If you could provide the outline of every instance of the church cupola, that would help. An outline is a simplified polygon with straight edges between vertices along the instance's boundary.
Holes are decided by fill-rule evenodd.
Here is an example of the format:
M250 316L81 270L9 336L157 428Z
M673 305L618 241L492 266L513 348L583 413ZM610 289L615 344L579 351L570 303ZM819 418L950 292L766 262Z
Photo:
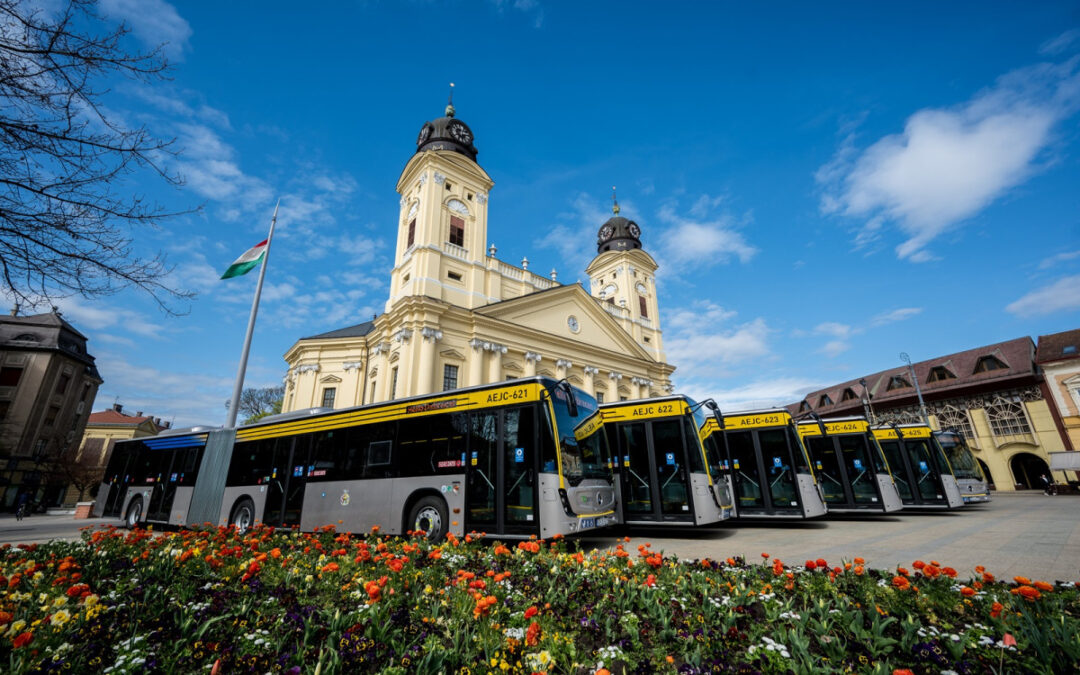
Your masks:
M470 128L463 122L455 117L455 110L452 103L452 87L450 97L445 110L445 116L425 123L422 127L417 139L417 153L432 150L447 150L459 153L468 157L475 162L478 151L473 144L474 136Z
M620 251L642 248L640 237L641 231L639 226L634 222L626 218L619 216L620 208L613 192L613 216L601 226L598 232L598 254L611 250Z

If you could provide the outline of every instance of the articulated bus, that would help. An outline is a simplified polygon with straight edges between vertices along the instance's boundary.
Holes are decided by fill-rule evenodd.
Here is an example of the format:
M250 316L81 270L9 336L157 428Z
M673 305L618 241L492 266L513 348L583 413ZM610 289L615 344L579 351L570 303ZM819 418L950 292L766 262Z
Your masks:
M628 403L604 403L600 407L609 446L614 457L619 502L623 522L629 525L707 525L727 519L732 515L731 497L726 484L720 477L721 458L715 451L707 453L698 434L706 421L701 406L684 396L671 396Z
M824 420L803 420L798 423L798 432L808 452L830 513L894 512L904 507L882 451L870 431L869 421L862 417L847 417Z
M933 440L930 427L923 424L904 424L884 427L873 427L873 432L891 468L895 483L905 508L912 509L954 509L964 505L951 467L941 447Z
M968 446L963 435L954 429L933 432L933 438L940 446L952 468L961 497L965 504L985 503L991 501L989 485L981 467Z
M200 429L117 443L95 508L98 515L121 515L131 527L145 522L177 525L212 522L246 528L254 523L308 529L339 522L342 530L365 531L376 525L391 535L420 529L433 539L474 530L509 538L579 533L618 522L612 471L596 400L565 382L536 377L340 410L297 411L236 429Z
M712 442L723 459L721 470L734 494L736 517L742 519L779 518L811 518L825 515L827 509L805 450L798 436L790 413L782 408L723 414L723 428L715 418L708 419L702 432L707 444Z

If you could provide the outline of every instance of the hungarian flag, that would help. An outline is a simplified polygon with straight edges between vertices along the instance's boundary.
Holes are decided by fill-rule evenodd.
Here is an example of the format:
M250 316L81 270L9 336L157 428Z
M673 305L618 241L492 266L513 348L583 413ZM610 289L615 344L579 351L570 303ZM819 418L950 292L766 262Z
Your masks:
M235 260L225 272L220 279L226 279L240 276L247 273L259 265L265 256L268 240L264 240L248 250Z

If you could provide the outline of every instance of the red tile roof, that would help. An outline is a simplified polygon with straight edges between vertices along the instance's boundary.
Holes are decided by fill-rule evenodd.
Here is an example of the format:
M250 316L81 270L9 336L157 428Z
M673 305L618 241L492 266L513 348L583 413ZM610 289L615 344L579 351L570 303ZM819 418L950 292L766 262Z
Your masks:
M924 398L938 400L973 389L981 391L1022 385L1035 380L1035 344L1028 336L918 362L913 365ZM902 365L861 378L857 378L807 394L805 398L810 404L813 411L824 415L849 414L853 411L861 412L863 391L859 379L865 379L874 406L897 407L910 404L916 400L915 386L896 388L889 391L888 386L893 377L899 376L913 386L907 364ZM983 356L994 356L1008 367L976 373L974 368ZM931 382L927 382L931 369L941 365L957 377ZM850 387L858 398L842 401L843 390ZM833 404L822 406L818 404L823 394L829 396ZM786 406L794 414L798 414L800 402Z
M1054 334L1039 336L1035 362L1041 364L1070 359L1080 358L1080 329L1075 329ZM1065 351L1069 347L1073 348L1069 352Z
M140 416L130 415L110 409L102 411L90 413L87 422L88 425L101 425L108 424L130 426L137 426L148 420L154 419L149 416Z

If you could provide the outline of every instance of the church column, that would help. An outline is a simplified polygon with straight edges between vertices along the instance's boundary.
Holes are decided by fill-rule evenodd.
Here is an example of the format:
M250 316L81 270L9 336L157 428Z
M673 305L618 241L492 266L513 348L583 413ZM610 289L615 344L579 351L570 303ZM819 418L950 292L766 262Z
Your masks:
M302 407L314 407L317 387L317 374L320 369L320 364L307 364L298 366L295 370L297 376L297 386L298 390L301 381L307 379L302 377L305 373L312 373L310 388L310 393L307 399L306 404ZM305 382L305 387L308 385Z
M599 371L595 366L584 366L584 387L587 394L596 397L595 377Z
M392 396L395 399L406 397L411 394L408 369L401 366L409 362L407 352L413 331L407 328L400 328L391 338L392 342L400 344L399 358L390 368L387 386L387 400ZM393 372L396 366L398 370L395 384ZM390 390L390 385L395 385L393 391Z
M524 358L526 363L525 368L525 376L530 377L535 376L537 371L537 364L542 360L542 356L538 353L526 351Z
M620 400L618 389L618 384L624 375L615 371L610 371L608 376L609 380L607 385L608 393L606 400L616 402Z
M356 406L360 404L363 394L362 390L363 384L362 376L366 365L363 361L348 361L343 363L343 371L347 374L351 371L355 371L354 391L353 399L350 405L342 401L343 404Z
M371 403L380 402L385 400L386 383L389 376L389 358L390 344L384 341L377 344L370 350L374 364L375 375L371 376L370 384L368 385L371 389L366 395L366 402Z
M472 349L472 353L468 365L468 372L466 386L475 386L483 383L482 379L484 358L483 341L475 338L468 343Z
M442 338L442 332L433 328L425 327L420 330L421 338L417 391L411 393L420 394L432 393L433 389L434 364L436 343Z
M573 365L571 361L567 359L558 359L556 362L556 378L561 380L566 378L570 369Z
M507 353L508 349L506 346L493 343L485 343L485 348L491 352L491 358L489 362L488 378L488 382L493 383L503 380L502 369L502 356Z

